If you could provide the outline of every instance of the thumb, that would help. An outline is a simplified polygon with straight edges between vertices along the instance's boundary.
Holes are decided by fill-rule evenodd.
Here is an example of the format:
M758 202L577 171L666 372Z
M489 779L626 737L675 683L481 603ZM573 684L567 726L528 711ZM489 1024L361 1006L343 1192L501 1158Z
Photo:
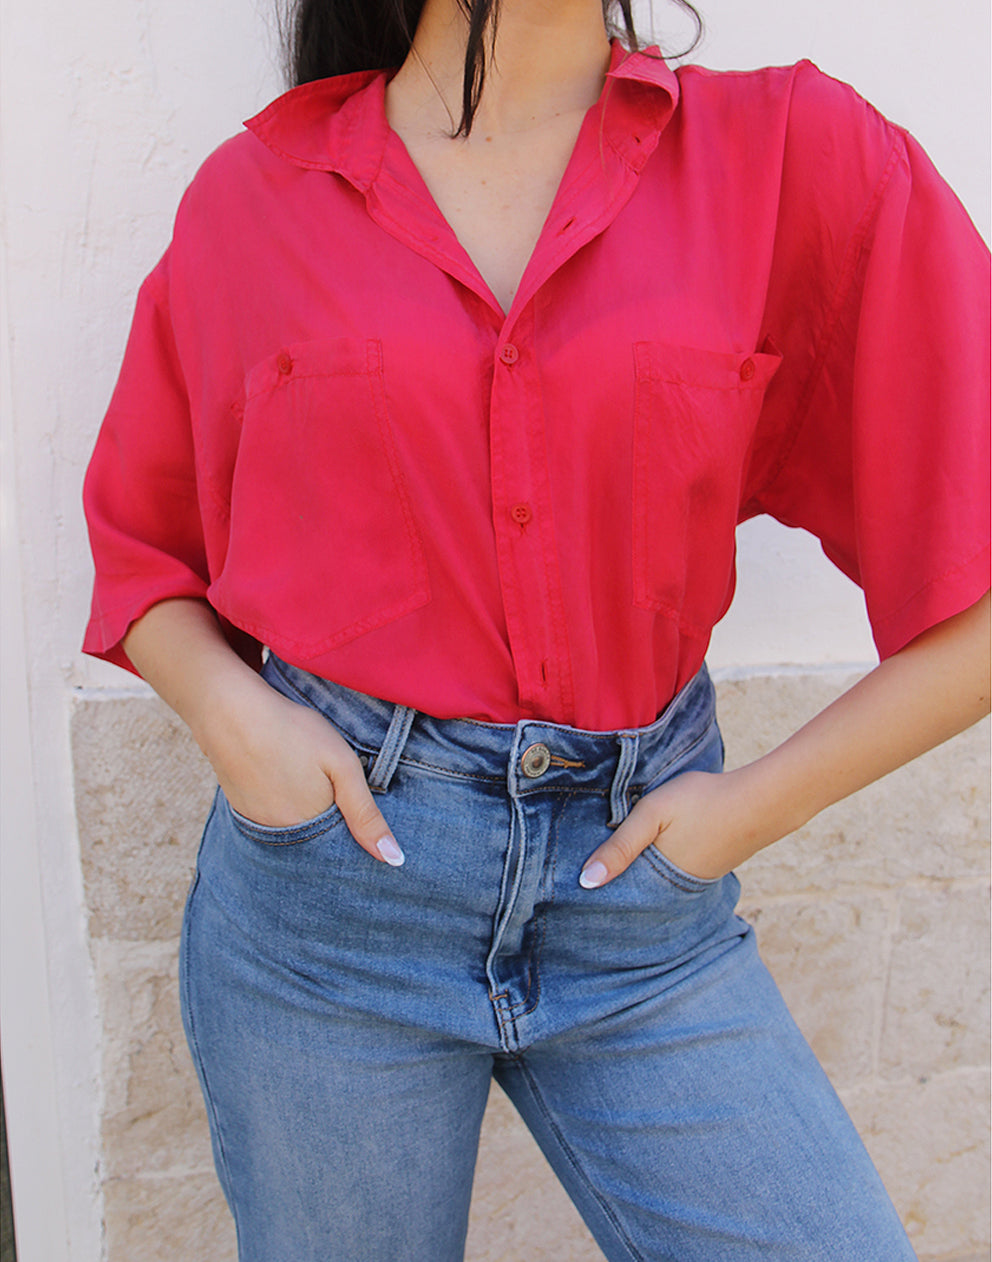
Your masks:
M331 776L336 802L347 826L355 841L374 858L395 867L402 866L405 857L390 830L371 793L360 762L355 758L335 767Z
M579 884L586 889L599 888L619 876L658 835L659 829L655 814L641 799L631 810L622 824L617 827L609 840L592 853L586 861L579 876Z

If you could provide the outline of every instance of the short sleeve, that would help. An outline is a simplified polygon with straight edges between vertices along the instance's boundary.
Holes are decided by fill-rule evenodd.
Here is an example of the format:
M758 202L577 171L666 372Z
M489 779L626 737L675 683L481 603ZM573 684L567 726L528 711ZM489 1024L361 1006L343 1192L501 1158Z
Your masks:
M989 587L990 252L958 199L912 134L889 124L892 145L887 166L867 206L861 241L855 241L848 274L837 287L798 414L780 440L769 478L756 492L745 516L761 511L817 535L827 556L863 589L876 647L884 660L924 630L972 605Z
M85 634L84 651L134 671L120 643L130 624L157 602L170 597L205 597L209 578L198 498L190 408L168 304L170 255L168 251L140 288L122 367L85 478L83 498L96 574L90 620Z

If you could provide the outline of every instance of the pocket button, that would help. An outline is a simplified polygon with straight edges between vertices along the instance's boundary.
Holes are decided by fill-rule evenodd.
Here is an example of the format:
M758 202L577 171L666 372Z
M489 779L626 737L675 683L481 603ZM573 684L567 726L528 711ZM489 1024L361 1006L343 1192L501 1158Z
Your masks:
M739 374L742 380L747 381L753 378L756 371L754 361L750 358L746 358L742 363L740 367Z

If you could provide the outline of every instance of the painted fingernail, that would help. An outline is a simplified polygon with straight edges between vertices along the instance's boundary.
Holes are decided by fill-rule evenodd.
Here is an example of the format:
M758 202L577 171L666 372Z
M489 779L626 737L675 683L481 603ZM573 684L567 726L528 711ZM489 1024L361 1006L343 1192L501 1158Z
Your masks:
M593 889L602 885L608 875L608 870L604 864L597 860L587 865L582 871L579 878L579 882L582 887L588 889Z
M400 866L404 863L405 857L401 849L392 837L386 836L377 842L376 847L385 862L392 866Z

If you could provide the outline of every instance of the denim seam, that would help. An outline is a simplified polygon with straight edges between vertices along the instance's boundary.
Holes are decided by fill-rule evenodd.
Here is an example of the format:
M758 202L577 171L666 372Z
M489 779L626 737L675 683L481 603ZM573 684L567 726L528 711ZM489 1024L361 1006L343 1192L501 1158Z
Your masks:
M421 768L435 772L453 779L479 781L501 785L505 785L506 775L493 775L460 771L423 760L409 757L400 757L399 765Z
M650 843L641 853L653 870L671 885L683 892L694 893L700 893L719 883L720 878L711 881L700 879L700 884L688 884L679 879L675 872L671 871L660 862L652 852L651 848L654 843Z
M235 1203L235 1183L231 1174L221 1128L221 1120L207 1080L206 1068L197 1037L191 997L189 952L186 952L181 982L185 997L191 1050L202 1081L205 1100L212 1118L226 1183L225 1192L230 1188L230 1208L234 1219L240 1252L240 1229ZM201 876L197 868L184 913L184 919L188 919L194 895L200 884ZM217 805L211 809L207 822L208 827Z
M424 768L454 779L471 780L503 784L507 777L478 773L464 772L404 754L399 761L399 765ZM580 793L596 795L609 795L609 788L589 787L578 785L560 789L551 789L536 781L531 785L523 785L518 790L517 796L522 797L544 792ZM673 753L658 775L662 774L694 750L708 735L712 724L712 720L703 731ZM368 746L363 742L353 739L353 743L364 749ZM630 788L642 787L640 782L631 782ZM652 783L648 779L644 784Z
M505 776L461 771L420 758L408 756L405 752L397 759L396 768L422 769L452 780L498 785L505 783ZM703 731L681 748L671 753L664 767L651 778L643 782L631 780L627 790L641 796L646 785L669 773L678 763L691 755L701 742L707 738L716 719L713 715ZM555 793L567 796L578 794L592 796L609 796L610 791L602 787L569 786L554 787L536 783L518 788L518 797L525 798L541 793ZM238 823L241 833L260 844L274 847L303 844L340 823L340 818L324 821L322 828L291 839L280 841L269 840L265 835L251 832ZM282 670L277 657L271 664L273 669L288 688L307 706L323 713L318 703L299 688ZM378 753L375 746L359 739L334 720L329 719L344 738L356 749L374 755ZM676 888L690 893L706 887L687 887L680 884L648 857L654 870ZM491 724L475 720L464 720L472 725L493 730L510 730L507 724ZM591 733L583 735L616 741L617 732Z
M510 907L519 889L519 864L526 851L525 833L517 804L511 800L512 809L507 849L501 873L493 929L493 935L486 957L487 990L498 1024L501 1044L505 1045L508 1022L512 1035L512 1041L519 1045L506 990L494 988L496 981L494 969L498 952L498 944L502 942ZM519 856L514 877L509 876L509 867L515 833L519 829Z
M507 1005L507 1017L510 1028L512 1032L513 1044L519 1049L521 1041L514 1014L513 1015L512 1006Z
M278 659L272 662L272 668L303 703L321 713L350 744L363 752L378 753L376 746L359 739L335 719L330 719L316 702L304 692L279 668ZM455 771L432 763L412 758L401 756L396 766L422 766L457 779L478 780L499 784L505 783L505 776L475 774Z
M453 779L478 781L488 783L501 784L505 782L505 776L460 771L413 757L401 756L397 765L426 768ZM272 668L303 703L323 714L319 705L298 687L280 668L279 659L270 657ZM715 719L715 715L701 734L681 749L673 753L661 774L694 749L707 735ZM360 749L375 752L375 748L360 740L335 720L327 719L347 739L350 744ZM460 720L472 725L493 730L510 732L513 725L488 723L477 720ZM589 738L615 741L617 732L581 732L583 738ZM594 794L604 794L604 789L577 787L561 791ZM519 796L550 790L536 784L531 788L521 788ZM638 784L632 783L630 788L637 788ZM524 722L539 723L537 719Z
M610 806L609 828L618 827L630 812L630 782L637 765L639 749L639 738L637 734L622 733L617 737L620 750L609 796Z
M417 712L409 707L397 705L394 710L378 753L368 770L367 777L370 789L387 792L409 735L410 728Z
M463 772L418 759L404 756L399 761L398 766L426 770L451 779L480 782L490 784L505 785L506 781L505 775L498 776ZM518 788L516 797L525 798L542 793L572 794L609 797L609 788L607 784L601 787L577 785L550 786L535 780ZM681 759L691 746L680 752L676 758ZM642 786L637 783L632 783L629 788L636 789ZM365 749L365 745L358 743L360 748Z
M659 777L665 775L684 758L693 753L702 742L709 737L710 732L716 720L715 715L706 728L675 753L669 759L657 774L642 785L632 783L629 787L644 792L647 786L655 783Z
M535 1011L540 1001L541 987L540 958L546 935L547 910L554 901L555 877L557 854L557 842L559 834L561 817L564 811L565 802L561 802L555 815L553 829L551 833L552 848L551 855L551 896L544 903L537 919L534 944L530 956L534 968L528 967L528 984L526 993L521 999L508 1005L514 1019L528 1015ZM530 999L532 990L535 992L533 1002L526 1006ZM562 796L567 798L574 795L567 791ZM536 983L531 981L536 977Z
M508 1009L514 1021L531 1013L538 1007L541 995L541 983L539 967L540 948L543 944L545 929L545 916L542 911L535 934L535 945L528 960L527 975L527 988L523 997L515 1001L508 999L508 991L502 992L502 996L506 996ZM529 1002L533 993L533 1002Z
M519 1039L511 1007L506 1001L506 991L495 994L490 993L490 997L498 1024L500 1041L504 1048L508 1041L515 1045L512 1055L519 1055Z
M292 836L279 840L259 830L252 828L231 810L232 822L240 833L250 840L262 845L273 847L289 847L303 844L325 833L342 822L343 818L341 811L333 805L319 817L319 823L305 824L298 826L288 826L285 832L293 832ZM303 830L297 833L298 828Z
M578 1177L585 1186L592 1200L597 1203L605 1216L614 1228L619 1242L628 1249L634 1262L645 1262L644 1257L628 1237L615 1213L585 1172L575 1153L557 1125L553 1115L545 1103L537 1083L525 1060L522 1057L519 1061L519 1068L537 1106L542 1114L549 1129L557 1141L561 1151Z

